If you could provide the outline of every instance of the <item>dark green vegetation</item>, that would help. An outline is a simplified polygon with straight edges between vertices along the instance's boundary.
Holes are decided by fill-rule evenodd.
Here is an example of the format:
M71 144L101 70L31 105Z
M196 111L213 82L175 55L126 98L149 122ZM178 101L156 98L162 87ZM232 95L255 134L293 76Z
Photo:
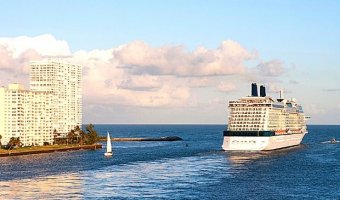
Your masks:
M90 124L86 126L86 131L81 130L78 125L74 129L69 131L66 135L62 135L55 130L54 130L53 134L54 138L53 145L49 144L48 142L44 142L43 146L29 146L21 147L23 146L21 142L19 137L14 137L10 138L10 140L6 146L5 144L1 150L0 148L0 157L4 156L15 155L21 155L42 153L46 153L58 151L63 151L85 149L94 149L101 148L101 144L96 144L99 140L98 134L94 128L94 125ZM0 134L0 147L2 147L1 142L2 137Z
M54 137L54 144L60 145L63 144L77 144L84 145L82 144L89 145L94 144L99 141L99 138L97 133L95 129L94 130L94 125L90 124L86 126L86 130L85 132L78 127L80 126L76 126L75 129L69 130L71 131L67 133L66 137L60 136L62 135L55 130L54 131L53 133Z
M53 135L53 144L58 145L78 144L81 145L91 145L97 143L99 140L98 134L94 128L94 125L90 124L86 126L86 131L81 130L78 126L71 130L65 135L63 135L54 130ZM22 144L19 137L14 137L10 138L10 140L7 145L3 146L2 145L1 141L2 137L2 135L0 135L0 149L2 148L7 149L11 149L15 148L22 147ZM50 145L48 142L44 142L44 146L49 145ZM32 144L32 146L36 146L34 145Z
M22 145L22 144L19 137L11 137L10 140L6 146L6 149L13 149L15 147L21 147Z

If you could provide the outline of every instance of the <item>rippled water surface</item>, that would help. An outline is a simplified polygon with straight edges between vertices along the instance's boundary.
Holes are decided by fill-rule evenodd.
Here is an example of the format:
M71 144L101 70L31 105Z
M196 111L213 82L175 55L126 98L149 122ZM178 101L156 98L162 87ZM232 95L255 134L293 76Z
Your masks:
M113 142L114 156L108 159L103 156L104 149L93 151L78 151L0 158L0 199L141 199L145 198L158 199L340 199L340 143L335 144L321 143L334 137L340 139L340 126L309 126L309 134L305 136L301 146L286 149L267 152L221 152L222 132L225 127L221 125L96 125L95 127L103 136L108 130L113 137L155 137L175 135L181 137L184 141L166 142Z

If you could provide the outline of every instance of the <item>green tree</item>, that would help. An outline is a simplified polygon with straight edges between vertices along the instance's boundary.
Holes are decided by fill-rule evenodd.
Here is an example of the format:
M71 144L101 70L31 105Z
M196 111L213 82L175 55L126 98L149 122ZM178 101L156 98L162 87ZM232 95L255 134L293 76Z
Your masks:
M74 144L75 143L75 139L76 135L75 137L75 131L72 129L69 133L68 131L67 138L67 143L70 144Z
M2 135L0 135L0 149L2 149L2 144L1 139L2 141Z
M21 147L22 145L21 140L20 142L20 137L11 137L10 140L7 145L9 149L12 149L14 147Z
M86 132L87 130L86 139L86 144L94 144L99 141L99 138L97 133L95 129L94 130L94 125L92 124L90 124L86 126Z
M83 144L84 144L86 139L86 135L84 131L82 130L81 129L79 133L80 137L80 142L78 143Z
M74 131L77 133L81 130L79 126L77 126L79 125L75 126Z
M59 144L59 141L58 143L57 138L59 134L56 129L54 129L53 134L53 144Z
M77 144L83 144L84 134L84 133L80 128L78 125L76 127L75 125L74 131L76 136L76 140Z

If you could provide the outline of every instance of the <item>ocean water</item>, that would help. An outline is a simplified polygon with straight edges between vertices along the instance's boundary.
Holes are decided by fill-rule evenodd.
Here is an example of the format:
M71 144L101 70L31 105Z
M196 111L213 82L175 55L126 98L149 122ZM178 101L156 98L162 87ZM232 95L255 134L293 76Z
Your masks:
M310 132L305 137L301 145L285 149L267 152L227 152L221 151L223 125L95 125L95 129L103 136L109 130L112 137L146 137L179 136L184 141L166 142L113 142L114 154L112 158L105 158L103 154L106 148L94 151L78 151L0 158L0 199L148 199L294 199L340 199L340 143L334 144L322 143L334 137L340 139L340 126L320 126L314 125L308 126Z

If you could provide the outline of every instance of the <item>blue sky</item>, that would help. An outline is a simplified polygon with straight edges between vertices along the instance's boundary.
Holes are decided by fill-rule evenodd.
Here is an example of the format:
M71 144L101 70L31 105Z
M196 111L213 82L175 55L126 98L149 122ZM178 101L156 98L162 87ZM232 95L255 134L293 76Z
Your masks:
M17 40L21 36L26 36L25 41L47 34L52 37L43 40L39 38L33 41L42 45L59 45L64 41L67 45L68 51L59 54L71 54L71 61L79 62L95 72L98 76L84 83L92 85L102 77L106 84L112 86L111 90L106 90L113 102L99 98L97 102L88 97L86 91L84 97L84 122L108 123L226 123L227 115L226 102L249 94L250 81L258 81L272 88L272 96L276 95L274 91L281 87L288 91L287 96L294 96L304 105L306 112L312 116L311 124L340 124L340 83L338 76L340 72L340 26L340 1L161 1L82 1L78 0L42 1L1 1L0 14L1 25L0 40L6 47L14 45L7 41ZM211 68L203 68L194 77L187 73L192 71L190 63L198 59L209 60L212 55L219 55L223 41L234 41L224 45L233 56L215 61L226 65L239 63L231 63L224 60L239 60L243 65L230 72L229 68L220 70L221 75L216 75ZM25 71L11 70L13 78L3 79L1 85L11 81L17 81L17 77L27 75ZM139 53L134 50L139 48L153 53L154 57L131 58ZM120 71L112 68L132 64L140 67L137 69ZM29 57L23 63L13 56L14 67L22 69ZM2 63L2 75L9 77L9 67ZM123 97L130 96L139 100L128 103ZM190 70L174 68L170 65L181 64ZM204 47L204 53L195 54L198 47ZM99 63L90 60L94 57L104 60ZM149 104L158 98L163 100L155 104ZM146 65L157 65L155 69L146 68ZM42 46L36 55L41 55L44 48ZM15 51L22 47L15 46L10 51ZM101 113L96 116L89 116L92 112ZM165 57L164 60L156 60L157 57ZM174 91L173 87L179 90L170 95ZM79 54L86 51L86 56ZM182 61L173 62L177 58ZM261 72L267 75L261 77Z

